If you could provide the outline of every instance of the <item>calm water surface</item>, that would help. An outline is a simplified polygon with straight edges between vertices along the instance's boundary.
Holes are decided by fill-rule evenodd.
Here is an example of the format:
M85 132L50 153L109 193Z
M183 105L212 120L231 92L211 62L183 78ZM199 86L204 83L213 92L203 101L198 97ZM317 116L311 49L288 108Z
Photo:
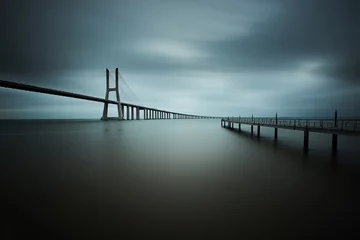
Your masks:
M272 139L273 129L262 128L260 141L249 135L249 127L243 127L243 134L220 127L220 120L145 120L139 121L0 121L0 142L2 206L5 212L2 234L6 237L16 236L23 233L31 235L47 234L65 239L73 237L122 238L158 239L162 237L169 239L238 239L242 237L268 239L276 237L291 238L309 236L323 237L350 233L358 236L359 198L360 149L358 137L339 137L339 154L337 159L331 159L331 136L311 133L309 157L302 155L302 132L279 130L279 140L276 145Z

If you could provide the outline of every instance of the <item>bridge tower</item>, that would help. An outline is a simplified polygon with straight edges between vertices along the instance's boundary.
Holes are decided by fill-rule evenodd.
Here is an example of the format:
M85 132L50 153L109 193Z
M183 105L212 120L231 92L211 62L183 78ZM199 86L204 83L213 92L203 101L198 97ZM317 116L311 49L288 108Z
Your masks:
M109 78L110 74L109 69L106 69L106 90L105 99L108 100L109 100L109 94L111 91L115 91L116 93L116 97L117 103L118 101L117 108L118 116L114 118L115 117L108 117L108 103L104 103L103 115L101 119L102 120L114 119L119 120L123 120L123 113L121 105L119 90L119 71L117 67L115 70L115 86L114 88L110 88Z

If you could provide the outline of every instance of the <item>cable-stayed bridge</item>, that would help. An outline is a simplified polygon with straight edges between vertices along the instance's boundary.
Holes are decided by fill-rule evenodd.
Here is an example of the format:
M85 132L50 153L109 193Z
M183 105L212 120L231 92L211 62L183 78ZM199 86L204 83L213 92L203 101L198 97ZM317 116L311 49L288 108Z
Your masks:
M304 131L304 152L307 152L309 148L309 132L316 132L332 134L332 145L333 153L337 153L338 138L338 134L350 135L360 135L360 118L338 118L336 110L333 118L278 118L277 113L275 117L232 117L206 116L175 112L167 110L159 109L130 103L122 102L120 98L120 89L131 99L139 99L116 68L114 77L107 68L106 71L106 89L105 98L101 98L85 95L46 88L2 80L0 80L0 87L8 88L54 95L104 103L103 114L100 120L138 120L142 119L146 120L163 119L221 119L221 126L234 129L234 124L238 124L238 131L241 132L241 124L251 125L251 135L254 135L254 126L257 126L257 137L260 137L260 126L274 128L274 139L277 140L278 136L278 129L286 129ZM109 104L113 104L117 106L117 117L108 117L108 110ZM116 100L110 100L109 97L110 92L116 92ZM115 87L110 87L110 76L115 80ZM118 84L120 79L122 85Z

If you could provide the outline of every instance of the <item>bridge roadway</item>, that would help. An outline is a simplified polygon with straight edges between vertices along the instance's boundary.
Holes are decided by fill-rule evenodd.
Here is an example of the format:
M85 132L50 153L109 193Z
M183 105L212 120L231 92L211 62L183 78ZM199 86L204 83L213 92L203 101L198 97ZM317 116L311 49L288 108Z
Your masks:
M274 139L277 140L278 136L278 128L285 129L303 131L304 133L304 142L303 149L306 154L309 148L309 132L314 132L332 134L332 146L333 154L337 153L338 134L349 135L360 135L360 118L337 118L337 111L335 111L334 118L292 118L290 117L278 118L276 113L276 118L262 117L255 118L253 117L229 117L221 119L221 126L234 129L234 124L238 124L238 129L241 133L241 124L251 125L251 135L253 135L255 125L257 128L257 137L260 138L260 132L261 126L266 127L270 127L274 128Z
M220 119L221 117L195 115L180 113L142 106L130 103L120 102L123 114L126 106L126 120L140 120L140 111L144 111L143 118L147 120L152 119ZM60 96L79 99L91 101L100 102L108 104L113 104L117 105L120 103L117 101L111 100L94 97L75 93L52 89L39 87L25 84L12 82L3 80L0 80L0 87L8 88L27 91L47 94ZM107 118L102 120L118 120L123 118L115 117L105 117Z

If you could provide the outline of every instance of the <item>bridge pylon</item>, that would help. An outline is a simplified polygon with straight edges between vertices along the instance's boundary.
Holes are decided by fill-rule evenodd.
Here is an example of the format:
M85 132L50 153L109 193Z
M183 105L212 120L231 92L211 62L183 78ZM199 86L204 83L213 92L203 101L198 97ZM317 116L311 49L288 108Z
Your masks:
M106 101L104 104L103 115L101 119L102 120L107 120L112 119L119 120L123 120L123 112L121 106L120 96L119 91L119 71L117 67L115 70L115 86L114 88L110 88L109 77L110 79L110 74L109 69L106 69L106 90L105 99L108 100L109 100L109 94L111 91L115 91L116 93L116 99L118 103L117 106L118 117L108 117L108 104Z

